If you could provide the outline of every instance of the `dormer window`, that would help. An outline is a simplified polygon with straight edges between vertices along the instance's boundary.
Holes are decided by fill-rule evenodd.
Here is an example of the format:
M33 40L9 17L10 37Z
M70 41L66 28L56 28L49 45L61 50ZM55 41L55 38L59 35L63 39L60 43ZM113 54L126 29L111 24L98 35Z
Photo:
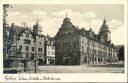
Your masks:
M101 36L100 41L104 43L105 42L103 36Z
M29 38L29 34L26 34L26 37Z
M89 34L89 37L93 38L93 33L91 31Z
M84 38L81 38L81 42L84 43Z

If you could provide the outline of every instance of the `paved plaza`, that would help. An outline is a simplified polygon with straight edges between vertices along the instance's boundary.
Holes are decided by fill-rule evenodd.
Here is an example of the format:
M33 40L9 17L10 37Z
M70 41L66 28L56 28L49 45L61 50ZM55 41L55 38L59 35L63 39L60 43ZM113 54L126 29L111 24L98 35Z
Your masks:
M122 67L88 67L84 65L79 66L81 65L77 66L79 65L75 66L40 66L36 67L39 69L37 69L37 73L124 73L124 68ZM32 71L27 71L23 73L34 73L34 70L30 70Z

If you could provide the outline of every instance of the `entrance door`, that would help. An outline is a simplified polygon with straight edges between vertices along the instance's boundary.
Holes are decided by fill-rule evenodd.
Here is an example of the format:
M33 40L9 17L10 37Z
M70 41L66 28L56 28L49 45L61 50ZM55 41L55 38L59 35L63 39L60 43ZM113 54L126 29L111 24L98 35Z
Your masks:
M67 57L65 60L65 65L68 65L69 63L69 59Z
M84 57L84 63L87 64L87 57Z
M64 57L63 60L64 65L69 65L69 58L68 57Z

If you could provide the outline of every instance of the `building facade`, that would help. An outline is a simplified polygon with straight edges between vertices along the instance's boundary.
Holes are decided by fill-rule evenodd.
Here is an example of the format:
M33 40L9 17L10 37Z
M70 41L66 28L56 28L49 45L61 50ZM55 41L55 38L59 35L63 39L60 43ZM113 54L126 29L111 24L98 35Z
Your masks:
M55 42L54 38L50 37L51 36L46 36L46 41L45 46L46 44L46 51L45 49L46 53L46 64L53 64L51 65L55 64Z
M46 40L44 35L42 33L42 29L39 24L38 21L37 21L35 25L33 27L33 33L35 40L35 52L37 57L36 57L39 61L39 65L41 65L45 64L45 59L46 55L45 54L45 49L44 51L45 47L45 40Z
M6 55L5 59L6 57L9 61L11 59L7 57L13 56L16 57L18 57L16 56L21 57L19 61L24 64L24 67L30 69L34 68L35 64L34 60L35 61L37 62L36 65L41 65L45 62L44 60L45 54L44 56L45 41L45 37L42 33L41 27L39 26L38 22L33 26L33 30L29 29L31 28L25 27L17 26L13 24L12 25L12 26L7 29L4 35L5 35L6 43L3 45L5 46L4 50L3 54L4 52L4 56ZM7 35L6 37L6 35L10 34L10 32L8 31L13 30L15 31L12 31L16 33L12 36L14 37L8 36L11 37L9 40ZM13 42L8 42L11 40ZM15 59L13 58L14 60L18 60L15 58ZM9 51L10 53L7 52ZM7 42L7 46L6 44Z
M6 28L3 33L4 33L3 36L4 37L3 42L4 42L3 45L4 46L3 49L3 58L4 56L3 61L4 65L3 63L4 68L17 68L15 69L23 68L23 64L21 60L24 58L21 56L21 47L18 47L18 33L20 32L20 28L19 30L16 30L14 23L12 23L11 27L6 27Z
M34 43L34 38L32 32L29 28L22 28L21 32L18 34L18 43L17 45L18 49L20 46L22 48L21 52L22 54L21 55L23 58L23 62L26 69L31 69L29 68L34 67L34 61L35 55L34 57L35 53L33 49L34 46L35 48ZM15 27L18 28L18 27L19 26ZM19 28L21 28L20 26Z
M60 65L81 65L79 64L91 65L104 64L116 62L118 60L117 57L117 52L114 46L111 42L110 35L110 31L107 24L105 18L98 34L96 34L91 30L93 29L87 30L83 29L85 28L79 29L79 28L74 26L71 22L69 18L66 17L63 21L63 23L60 28L55 37L55 60L56 58L55 64Z
M41 28L41 26L39 30L39 26L38 22L33 26L33 30L31 30L28 28L26 28L22 29L21 33L19 33L18 38L18 47L20 47L21 45L22 49L22 53L23 59L28 60L28 61L35 60L35 58L38 62L36 63L41 64L43 64L44 58L44 45L45 39L44 34L43 36L41 32L43 31L40 30ZM34 62L33 63L34 65Z

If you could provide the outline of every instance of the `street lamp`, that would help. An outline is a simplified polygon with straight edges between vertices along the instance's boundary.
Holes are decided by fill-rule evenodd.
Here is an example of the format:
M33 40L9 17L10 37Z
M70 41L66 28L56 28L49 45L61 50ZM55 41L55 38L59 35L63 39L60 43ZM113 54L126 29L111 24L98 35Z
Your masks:
M36 60L37 62L36 58L37 60L36 51L36 34L34 32L33 36L34 38L34 42L35 50L34 61L35 73L37 73L37 68L36 65L37 67L36 63L37 65Z

